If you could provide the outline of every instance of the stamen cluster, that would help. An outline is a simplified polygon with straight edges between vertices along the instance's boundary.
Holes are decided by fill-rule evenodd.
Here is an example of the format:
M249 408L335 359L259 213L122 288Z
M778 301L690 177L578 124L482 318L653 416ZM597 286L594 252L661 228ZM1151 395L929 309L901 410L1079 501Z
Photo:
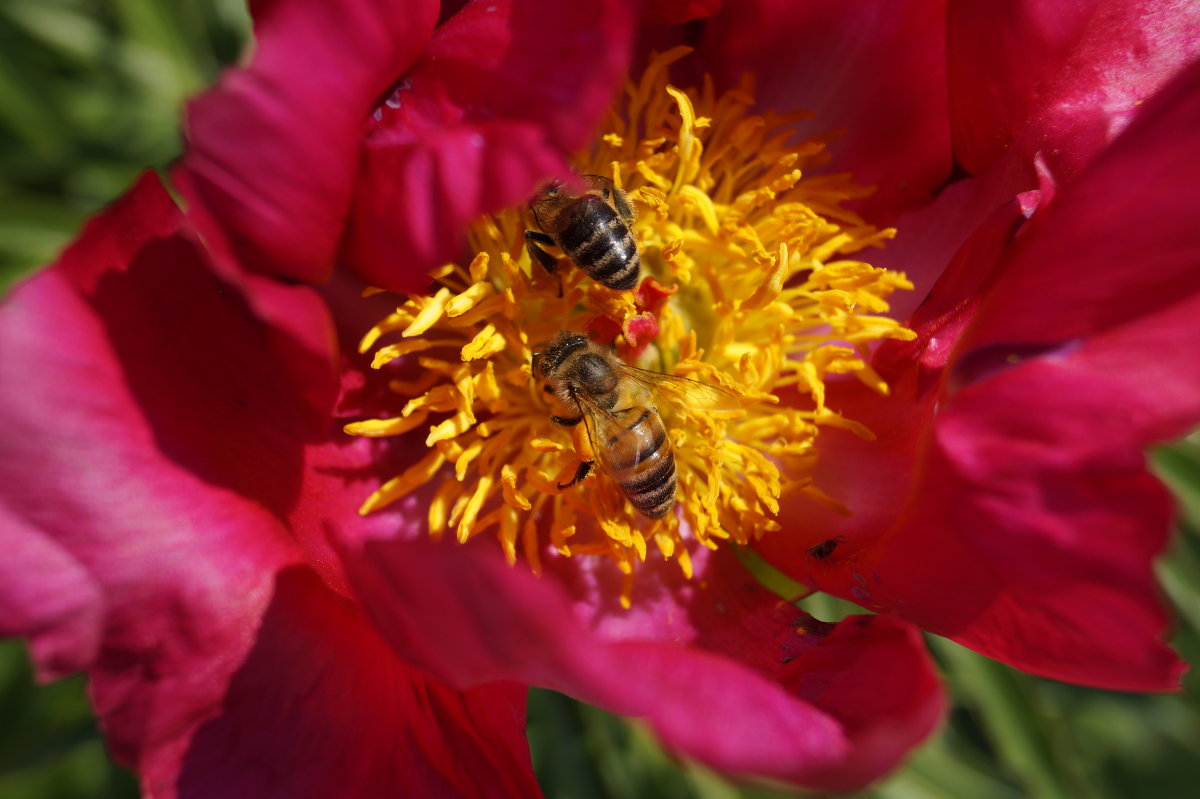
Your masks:
M802 179L803 168L822 162L822 143L790 143L789 127L800 115L753 115L750 85L717 96L710 83L689 93L666 84L666 67L687 51L680 47L654 58L638 84L629 83L611 115L609 132L577 164L578 172L611 178L641 211L633 225L644 272L637 290L621 292L599 285L565 262L552 276L528 258L522 237L530 219L518 208L483 218L468 233L476 256L468 265L448 264L435 272L433 295L410 297L363 338L364 353L391 333L400 337L375 351L374 368L399 359L416 359L421 377L391 383L403 403L397 417L352 423L346 432L365 436L424 435L425 456L374 493L361 509L368 513L429 486L428 527L434 537L451 530L461 542L494 528L510 563L519 551L536 572L547 541L561 555L605 555L629 578L652 546L691 576L686 538L715 549L722 540L746 543L778 528L779 498L795 492L840 509L811 479L816 440L823 426L843 427L869 439L871 432L825 405L825 379L832 374L851 374L884 394L888 387L865 361L871 343L887 338L912 338L912 334L885 315L891 292L912 287L905 278L851 257L890 238L895 231L869 226L842 204L865 193L842 175ZM619 487L602 475L565 489L581 460L594 458L584 424L568 429L549 422L554 409L530 370L533 351L561 330L586 333L630 364L719 386L740 396L743 409L736 415L667 402L658 407L674 447L679 483L677 510L660 520L649 520L629 507Z

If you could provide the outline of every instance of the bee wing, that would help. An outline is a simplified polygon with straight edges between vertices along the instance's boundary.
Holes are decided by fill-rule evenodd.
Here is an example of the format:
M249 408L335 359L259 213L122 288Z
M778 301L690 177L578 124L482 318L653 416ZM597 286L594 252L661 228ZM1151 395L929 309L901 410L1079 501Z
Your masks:
M599 192L607 203L628 223L636 220L636 210L630 201L626 192L622 189L617 187L611 179L600 175L590 174L583 174L579 177L590 190Z
M654 412L639 405L631 409L630 418L626 418L603 408L588 397L580 395L580 406L595 458L606 471L610 470L611 464L609 454L616 451L621 452L634 463L640 463L660 445L635 431L640 419L631 412L638 410Z
M652 395L664 396L674 403L697 409L730 412L741 410L743 406L741 398L738 394L726 388L687 378L639 368L622 363L621 368L623 376L645 388Z
M615 190L615 184L611 179L600 175L590 174L581 174L580 177L583 183L591 189L607 193Z

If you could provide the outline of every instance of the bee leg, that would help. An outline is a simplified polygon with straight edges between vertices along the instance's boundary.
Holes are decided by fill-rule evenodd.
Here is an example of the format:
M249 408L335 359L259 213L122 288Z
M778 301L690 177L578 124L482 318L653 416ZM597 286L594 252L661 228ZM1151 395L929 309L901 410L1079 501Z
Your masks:
M552 422L563 426L572 427L579 424L582 420L582 415L574 418L569 418L552 415L550 418Z
M556 243L553 238L546 234L530 230L526 230L524 234L527 250L532 260L536 260L549 274L554 274L557 266L557 259L552 255L544 250L540 245L548 245L552 246Z
M591 472L594 465L594 461L583 461L580 464L573 479L567 483L558 483L558 489L563 490L571 487L586 478Z
M553 246L555 242L553 238L546 234L530 230L526 230L524 234L526 242L526 248L532 260L536 260L549 273L558 277L558 291L557 296L561 298L563 294L563 288L561 275L556 274L557 260L554 256L542 249L541 245L549 245Z

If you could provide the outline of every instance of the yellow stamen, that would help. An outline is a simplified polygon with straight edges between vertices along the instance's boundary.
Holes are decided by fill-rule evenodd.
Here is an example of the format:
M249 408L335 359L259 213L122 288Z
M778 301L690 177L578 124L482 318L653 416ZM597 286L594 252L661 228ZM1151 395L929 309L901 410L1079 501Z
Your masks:
M510 564L521 555L536 574L550 549L563 556L601 555L613 560L623 576L622 602L628 606L635 566L655 552L692 575L687 539L714 549L728 542L746 543L777 530L781 497L801 495L841 513L847 509L811 479L821 428L842 428L870 440L871 431L826 406L825 381L829 375L850 374L881 394L889 387L867 363L868 347L885 338L910 339L913 334L885 315L891 292L912 287L903 275L875 268L851 256L890 239L895 231L870 227L842 204L865 193L843 176L804 177L804 170L825 158L821 143L789 143L789 128L802 114L750 116L753 99L749 82L728 93L686 92L666 84L666 66L687 52L680 47L654 58L638 85L629 84L609 120L611 128L576 165L579 173L610 175L638 207L634 230L643 259L643 284L637 293L603 288L565 261L554 277L529 260L521 234L530 225L521 208L484 218L468 232L476 256L466 268L451 263L433 273L439 289L431 296L411 297L363 337L361 350L372 350L384 336L397 339L375 350L374 368L397 358L414 359L426 371L414 382L393 381L399 416L350 424L345 431L366 437L424 433L429 454L371 495L361 512L374 511L429 483L435 484L427 516L431 536L451 530L462 543L492 527ZM659 409L673 444L679 480L677 508L663 519L651 521L632 509L615 482L602 474L565 489L581 461L595 458L584 424L568 430L550 422L557 409L534 382L530 363L533 350L560 331L609 331L610 341L630 364L723 387L740 396L741 411L719 411L659 401ZM806 401L797 406L780 403L776 392L793 387ZM647 323L659 329L651 342L639 340Z

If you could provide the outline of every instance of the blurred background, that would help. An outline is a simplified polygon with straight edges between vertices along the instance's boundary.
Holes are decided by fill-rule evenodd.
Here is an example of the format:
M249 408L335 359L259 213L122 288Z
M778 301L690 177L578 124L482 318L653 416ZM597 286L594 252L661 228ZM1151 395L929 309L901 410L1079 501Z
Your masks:
M222 67L237 60L250 31L243 0L0 0L0 292L27 272L52 261L88 216L121 193L144 167L165 168L180 151L178 123L183 102L215 79ZM884 799L1043 797L1047 799L1163 798L1197 796L1200 776L1200 678L1190 672L1181 695L1139 696L1085 689L1030 677L932 636L928 639L955 702L948 724L901 771L861 797ZM662 753L645 727L537 689L530 695L529 734L534 763L547 798L562 799L621 797L728 799L785 796L765 789L734 786L702 768ZM109 761L87 704L85 682L79 677L40 687L33 682L23 642L0 641L0 797L7 799L71 799L138 796L134 777ZM1173 643L1190 663L1200 662L1200 437L1152 452L1155 467L1180 498L1181 520L1172 548L1158 568L1164 592L1176 609L1178 621ZM832 621L849 612L849 605L815 596L803 604L813 614Z

